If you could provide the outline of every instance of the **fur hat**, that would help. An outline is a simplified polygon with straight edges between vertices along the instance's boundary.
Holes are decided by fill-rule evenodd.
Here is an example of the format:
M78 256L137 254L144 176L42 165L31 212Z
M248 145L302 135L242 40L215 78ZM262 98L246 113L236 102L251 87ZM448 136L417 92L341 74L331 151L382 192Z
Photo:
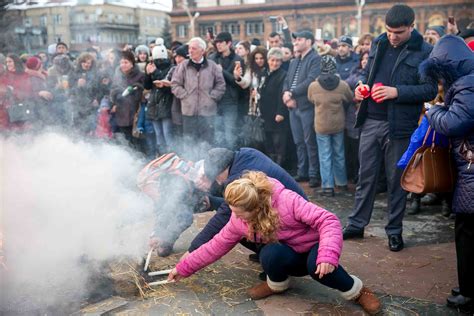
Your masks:
M135 49L135 54L137 57L139 53L142 52L146 52L146 53L149 57L150 53L150 48L149 50L148 46L144 45L138 45Z
M167 49L164 44L164 40L161 38L157 38L155 41L156 46L154 48L153 46L152 54L152 58L155 59L168 59L168 53Z
M32 56L28 58L25 64L26 68L33 70L39 70L41 66L41 61L38 57L34 56Z
M234 152L228 149L224 148L213 148L208 151L207 155L204 160L204 172L206 176L209 180L214 181L216 177L232 164L234 157Z

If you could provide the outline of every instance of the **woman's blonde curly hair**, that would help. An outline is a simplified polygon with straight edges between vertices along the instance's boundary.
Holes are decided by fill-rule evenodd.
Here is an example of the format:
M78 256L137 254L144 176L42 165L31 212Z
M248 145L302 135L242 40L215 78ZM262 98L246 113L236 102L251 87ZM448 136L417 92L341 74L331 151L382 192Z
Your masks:
M254 233L260 233L263 242L267 242L277 241L276 233L279 227L279 217L277 212L272 206L271 198L273 186L269 179L263 172L249 171L244 174L241 178L234 181L227 185L224 195L225 201L231 206L238 207L248 212L252 212L253 216L247 222L249 226L248 238L251 240L254 239Z

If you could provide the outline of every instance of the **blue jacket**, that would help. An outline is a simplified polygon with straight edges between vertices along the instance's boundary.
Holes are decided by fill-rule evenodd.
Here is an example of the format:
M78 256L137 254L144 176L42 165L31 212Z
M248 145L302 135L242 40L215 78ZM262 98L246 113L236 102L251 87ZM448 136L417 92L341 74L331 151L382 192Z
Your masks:
M396 87L398 91L398 97L392 100L388 100L388 110L389 134L391 138L408 138L418 126L418 122L424 102L432 100L436 97L437 91L437 82L430 80L421 80L418 71L418 67L423 60L427 59L432 49L432 46L423 41L423 37L414 29L410 38L404 46L396 62L391 75L391 86ZM384 54L389 43L386 33L382 33L379 37L375 39L370 50L368 63L366 67L365 81L371 88L374 83L375 73ZM361 103L356 122L356 127L362 126L367 117L368 99L364 99Z
M314 106L312 102L309 101L307 95L309 86L320 74L320 57L312 48L304 57L301 61L301 65L296 86L294 89L291 88L298 63L298 58L294 58L290 63L286 78L283 84L283 92L290 91L297 104L297 108L301 111L308 110L314 110Z
M421 74L435 80L442 79L445 86L445 106L436 106L430 109L426 114L433 129L451 138L457 170L457 178L453 200L453 212L458 213L474 214L474 163L468 170L468 163L459 152L461 144L465 139L474 151L474 54L460 37L448 35L440 39L427 60L420 67Z
M350 75L353 69L359 66L359 61L360 57L357 53L351 52L350 56L344 59L341 59L339 55L337 57L336 55L337 72L342 80L346 80Z
M285 170L275 163L268 157L259 151L252 148L242 148L235 152L234 158L229 170L229 175L225 185L241 177L242 174L246 171L254 170L263 172L269 176L278 180L287 188L297 193L304 198L308 200L303 190L298 184ZM212 217L204 228L193 240L189 249L190 252L198 248L210 240L226 225L229 220L231 215L231 211L228 205L224 202L218 207L216 214Z

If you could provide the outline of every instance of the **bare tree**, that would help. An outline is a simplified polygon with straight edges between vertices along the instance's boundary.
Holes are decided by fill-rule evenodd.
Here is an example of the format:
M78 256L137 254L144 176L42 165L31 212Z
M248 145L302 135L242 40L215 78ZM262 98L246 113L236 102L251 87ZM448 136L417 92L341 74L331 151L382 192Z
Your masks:
M7 10L7 6L14 2L11 0L4 1L0 1L0 30L3 30L0 33L0 52L5 53L9 52L13 52L17 53L24 49L24 45L20 42L19 38L15 32L15 27L22 25L21 24L21 18L17 12Z

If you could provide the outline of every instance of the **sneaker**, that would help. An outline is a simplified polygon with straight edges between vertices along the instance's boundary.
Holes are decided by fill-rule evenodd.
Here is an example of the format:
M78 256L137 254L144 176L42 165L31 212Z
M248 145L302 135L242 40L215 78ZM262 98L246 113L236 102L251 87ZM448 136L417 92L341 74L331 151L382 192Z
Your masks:
M360 304L363 309L370 315L374 315L380 312L382 306L380 301L370 289L364 286L363 286L358 297L354 300L356 303Z
M334 195L334 189L332 188L323 188L322 192L321 193L322 196L330 197L334 197L335 193Z

